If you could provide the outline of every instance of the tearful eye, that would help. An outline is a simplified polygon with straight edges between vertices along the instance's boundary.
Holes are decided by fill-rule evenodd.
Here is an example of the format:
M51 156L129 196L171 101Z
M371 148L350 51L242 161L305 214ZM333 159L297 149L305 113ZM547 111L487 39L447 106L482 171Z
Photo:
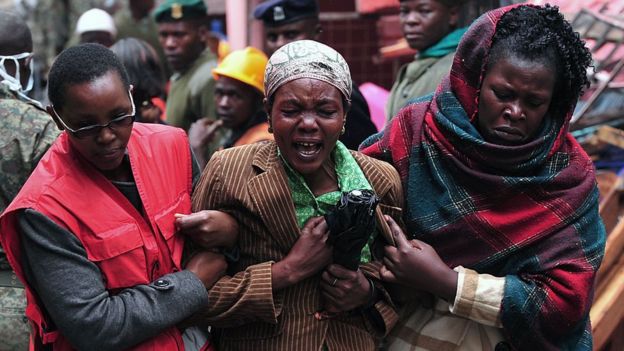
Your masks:
M492 90L496 97L502 100L507 99L511 97L511 94L504 92L499 91L492 89Z
M286 110L281 110L282 115L289 117L295 115L297 112L297 110L288 109Z
M337 112L334 110L319 110L318 112L321 116L328 117L332 116Z
M532 107L536 108L542 106L544 102L539 100L532 100L534 101L529 101L529 105Z

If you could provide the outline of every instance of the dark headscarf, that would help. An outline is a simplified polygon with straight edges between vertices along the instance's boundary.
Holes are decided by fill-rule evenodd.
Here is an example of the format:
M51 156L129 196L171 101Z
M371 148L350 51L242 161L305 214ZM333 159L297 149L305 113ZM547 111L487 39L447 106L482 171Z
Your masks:
M412 236L431 244L450 267L460 265L485 273L506 278L502 310L502 320L505 336L515 348L530 350L592 349L588 317L592 299L594 277L604 252L605 232L598 213L598 197L592 162L567 130L572 110L562 112L561 116L547 116L541 132L532 142L517 146L503 146L486 142L475 127L475 120L478 116L478 99L492 41L499 18L515 7L507 7L488 12L473 24L460 42L450 74L441 83L434 94L420 99L403 109L385 130L364 143L363 153L392 162L401 175L407 199L406 220Z

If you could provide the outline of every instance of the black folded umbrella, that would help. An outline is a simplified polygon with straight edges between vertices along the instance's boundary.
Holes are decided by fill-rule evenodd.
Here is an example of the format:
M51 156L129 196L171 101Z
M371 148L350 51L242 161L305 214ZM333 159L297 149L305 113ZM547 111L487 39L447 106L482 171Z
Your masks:
M324 216L328 225L330 231L328 240L329 244L333 245L333 262L353 271L357 270L361 257L361 252L375 228L375 210L378 203L379 199L373 191L369 190L353 190L349 192L343 192L335 208L327 212Z

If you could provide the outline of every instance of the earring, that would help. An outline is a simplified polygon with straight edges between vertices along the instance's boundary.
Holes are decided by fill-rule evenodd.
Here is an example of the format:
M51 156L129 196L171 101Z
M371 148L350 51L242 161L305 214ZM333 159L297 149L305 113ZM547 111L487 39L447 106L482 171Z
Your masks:
M345 128L344 124L341 131L341 135L344 135L345 133Z
M267 121L269 126L268 127L268 133L273 134L273 129L271 123L270 116L267 116Z

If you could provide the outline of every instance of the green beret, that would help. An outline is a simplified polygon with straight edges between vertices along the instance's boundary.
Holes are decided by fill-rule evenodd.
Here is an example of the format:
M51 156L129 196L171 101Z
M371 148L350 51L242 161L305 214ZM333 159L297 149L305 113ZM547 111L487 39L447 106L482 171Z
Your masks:
M159 7L154 10L153 15L157 23L158 22L164 22L188 20L192 19L205 18L207 15L207 8L203 0L165 0Z

